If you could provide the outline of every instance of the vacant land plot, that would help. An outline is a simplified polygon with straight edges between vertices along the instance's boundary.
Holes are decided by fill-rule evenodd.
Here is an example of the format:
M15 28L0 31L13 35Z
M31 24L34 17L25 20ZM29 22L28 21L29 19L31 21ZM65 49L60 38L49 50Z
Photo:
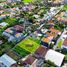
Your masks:
M39 46L39 41L31 37L28 38L20 42L14 49L14 50L22 56L25 56L30 53L34 53L36 50L40 45Z
M36 1L34 0L22 0L25 2L23 3L28 3Z
M35 51L39 46L39 45L36 40L35 42L32 37L32 39L28 38L29 39L26 39L19 43L19 46L24 49L32 53L32 52L36 52Z

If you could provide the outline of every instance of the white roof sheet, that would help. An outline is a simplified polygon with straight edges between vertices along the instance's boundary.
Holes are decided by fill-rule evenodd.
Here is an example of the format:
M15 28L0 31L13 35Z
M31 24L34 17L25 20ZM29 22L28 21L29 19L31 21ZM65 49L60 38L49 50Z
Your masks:
M1 26L7 26L9 24L5 22L1 22L3 23L0 23Z
M4 55L0 57L0 61L5 65L8 67L9 67L13 64L17 62L15 61L10 57L8 55L4 54Z
M54 64L60 67L61 67L62 61L63 63L64 55L60 53L50 49L50 51L49 49L45 57L46 60L51 60L49 61L54 62Z

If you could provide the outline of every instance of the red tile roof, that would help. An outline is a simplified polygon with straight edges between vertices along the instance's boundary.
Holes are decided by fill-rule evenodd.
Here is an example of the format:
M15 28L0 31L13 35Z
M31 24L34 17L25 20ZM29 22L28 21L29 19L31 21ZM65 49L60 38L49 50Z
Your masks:
M23 29L24 27L20 25L15 25L14 28L15 29L18 31L23 31Z
M65 34L67 35L67 31Z
M17 67L17 64L13 64L9 67Z
M35 55L37 55L41 57L45 56L48 50L46 47L42 46L41 46L35 51Z
M64 46L67 46L67 38L66 38L63 43Z
M30 55L28 57L24 62L25 63L32 65L32 64L36 59L36 58Z

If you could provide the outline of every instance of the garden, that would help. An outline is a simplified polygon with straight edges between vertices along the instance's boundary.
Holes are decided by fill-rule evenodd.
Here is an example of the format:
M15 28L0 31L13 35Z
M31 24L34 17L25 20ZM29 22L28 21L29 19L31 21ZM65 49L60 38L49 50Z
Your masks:
M29 54L31 53L25 50L19 46L16 46L13 50L22 57L24 57Z
M57 45L57 48L61 48L63 42L64 41L60 40Z
M5 42L1 45L0 46L0 57L2 55L14 47L15 46L11 43Z
M9 26L14 24L18 22L15 22L18 20L15 18L8 17L1 22L5 22L9 24Z
M63 8L63 10L65 10L66 12L67 8L67 4L65 4Z

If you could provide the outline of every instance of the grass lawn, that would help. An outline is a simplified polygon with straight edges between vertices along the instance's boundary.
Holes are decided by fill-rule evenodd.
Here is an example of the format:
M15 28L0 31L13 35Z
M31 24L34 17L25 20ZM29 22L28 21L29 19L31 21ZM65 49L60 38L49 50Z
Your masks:
M67 55L65 55L65 60L67 60Z
M36 50L40 45L38 44L41 42L37 42L39 41L31 37L28 38L20 42L14 49L14 51L15 51L19 54L24 57L25 56L30 53L34 53Z
M16 46L13 50L19 55L22 57L25 57L27 55L31 53L27 51L19 46Z
M5 44L0 45L0 56L14 47L12 43L11 44L7 42L3 43Z
M15 22L18 20L15 18L11 18L9 17L5 19L1 22L5 22L9 24L9 26L14 24L18 22Z
M64 5L63 10L67 10L67 5Z
M31 38L26 39L21 42L20 42L18 46L22 48L31 53L35 52L35 50L39 47L39 43L37 41L39 40L34 40L34 39L30 37Z
M62 41L61 39L58 43L57 48L61 48L63 42Z
M33 2L36 0L23 0L24 3L28 3Z

